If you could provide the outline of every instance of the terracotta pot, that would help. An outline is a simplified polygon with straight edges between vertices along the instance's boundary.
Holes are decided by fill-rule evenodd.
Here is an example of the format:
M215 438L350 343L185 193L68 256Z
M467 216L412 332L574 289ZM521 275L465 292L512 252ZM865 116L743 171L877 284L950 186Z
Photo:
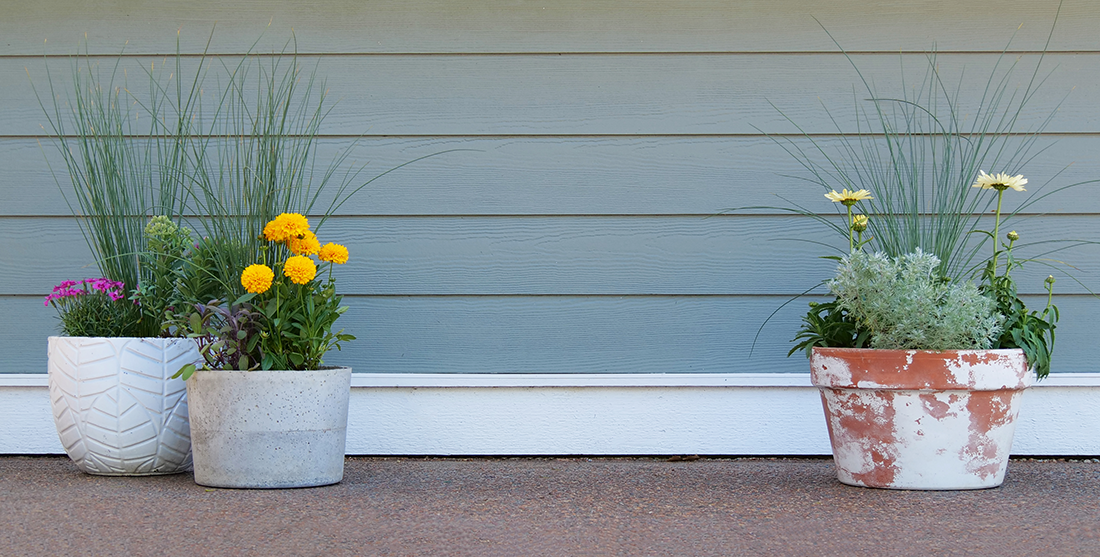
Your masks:
M1003 484L1022 392L1035 381L1021 349L937 351L815 348L811 357L811 380L820 390L839 481L849 485L897 489L945 490L990 488Z

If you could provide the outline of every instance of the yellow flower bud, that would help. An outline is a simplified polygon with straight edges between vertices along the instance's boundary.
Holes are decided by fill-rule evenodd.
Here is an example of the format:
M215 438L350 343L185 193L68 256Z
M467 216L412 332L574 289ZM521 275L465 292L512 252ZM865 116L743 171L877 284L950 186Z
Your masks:
M866 215L853 215L851 225L851 229L857 232L862 232L866 230L868 226L868 219Z

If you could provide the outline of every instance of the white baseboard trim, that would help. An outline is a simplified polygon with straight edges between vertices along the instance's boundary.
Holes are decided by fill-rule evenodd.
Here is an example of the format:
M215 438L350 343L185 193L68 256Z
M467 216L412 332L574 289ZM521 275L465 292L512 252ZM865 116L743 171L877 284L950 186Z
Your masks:
M535 455L574 454L597 455L643 454L780 455L826 455L830 449L817 391L809 383L809 374L759 374L586 374L554 375L434 374L353 374L347 445L348 454L387 455ZM1013 447L1013 455L1100 456L1100 373L1056 374L1026 391ZM0 454L62 454L50 411L46 375L0 375Z

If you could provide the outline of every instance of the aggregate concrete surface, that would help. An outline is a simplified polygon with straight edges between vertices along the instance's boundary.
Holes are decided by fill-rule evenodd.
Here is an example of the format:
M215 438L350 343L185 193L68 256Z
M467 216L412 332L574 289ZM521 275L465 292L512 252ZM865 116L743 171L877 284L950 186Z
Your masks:
M951 492L890 491L849 487L836 482L831 458L709 458L673 461L663 458L417 458L348 457L343 483L328 487L271 491L213 489L195 485L190 474L137 478L98 477L83 474L65 457L0 456L0 555L174 556L269 555L287 556L392 555L1036 555L1053 556L1100 555L1100 461L1013 459L1004 486L991 490Z

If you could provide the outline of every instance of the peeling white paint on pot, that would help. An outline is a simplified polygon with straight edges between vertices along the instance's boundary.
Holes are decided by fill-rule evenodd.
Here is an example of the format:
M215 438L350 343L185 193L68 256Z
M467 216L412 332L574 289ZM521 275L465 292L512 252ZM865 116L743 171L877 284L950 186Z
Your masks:
M186 382L190 402L195 482L204 486L238 488L283 488L327 485L342 481L350 390L351 367L305 371L198 371Z
M815 348L811 360L811 381L819 387L839 480L850 485L883 488L937 490L976 489L996 487L1004 481L1022 394L1034 381L1021 350L934 351Z
M169 378L183 365L201 359L194 340L173 338L130 338L62 337L53 336L48 338L48 384L54 422L63 448L81 471L99 475L155 475L180 473L190 469L192 458L185 384L182 380Z

